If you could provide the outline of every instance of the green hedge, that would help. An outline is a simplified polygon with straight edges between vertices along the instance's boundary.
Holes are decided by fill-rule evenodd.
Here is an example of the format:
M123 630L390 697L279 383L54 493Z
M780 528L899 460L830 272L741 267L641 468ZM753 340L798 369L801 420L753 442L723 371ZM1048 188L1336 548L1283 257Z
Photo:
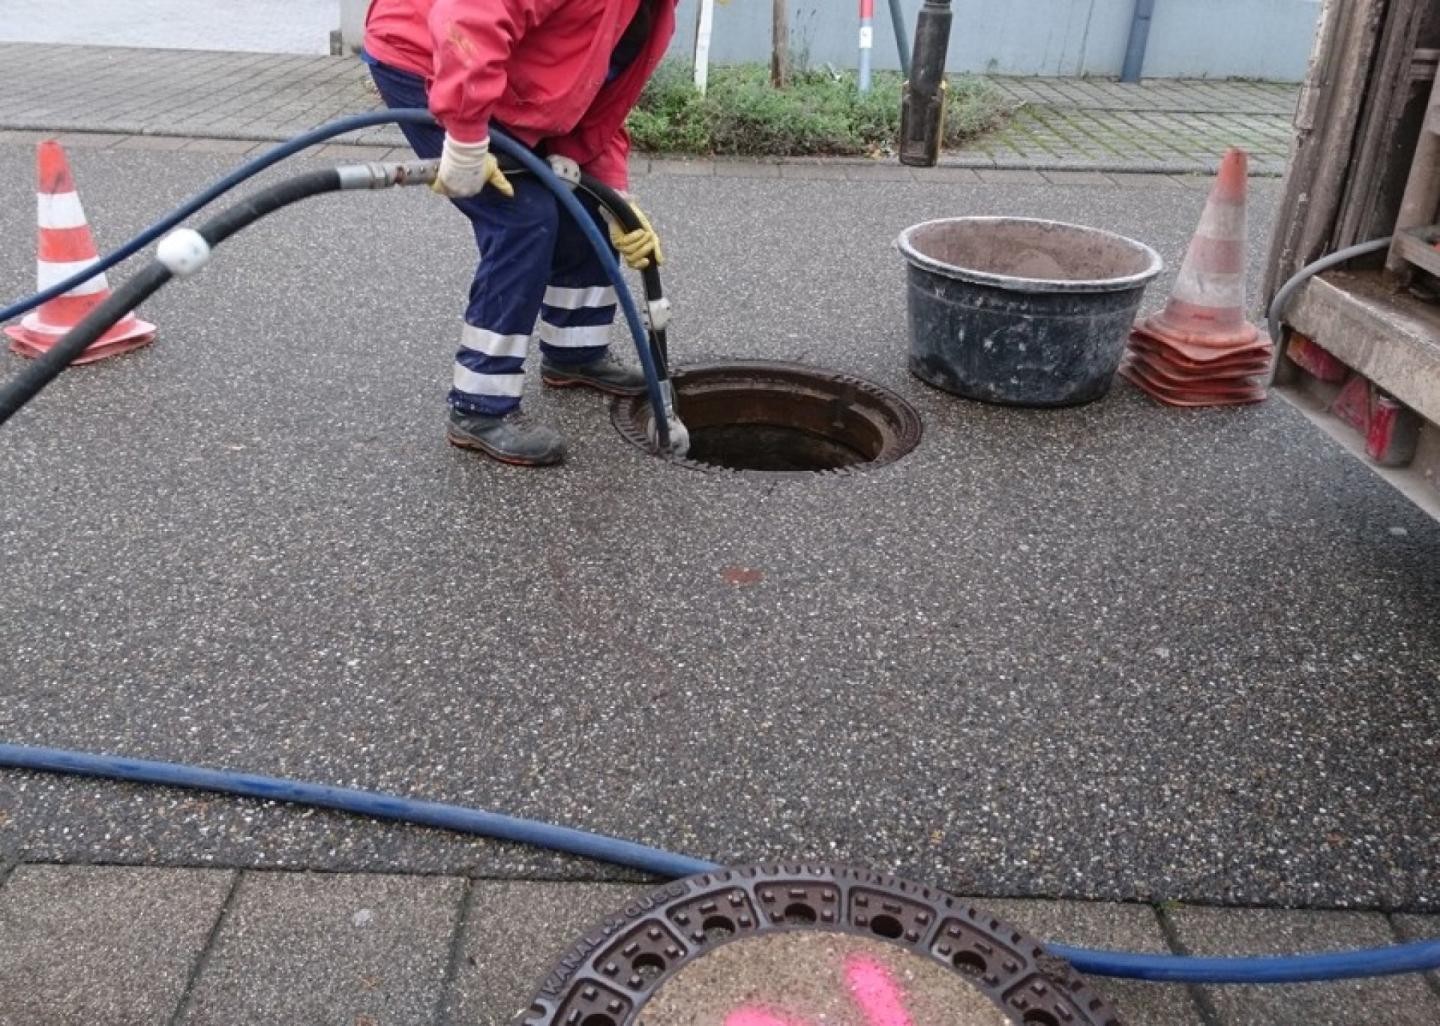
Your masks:
M704 155L773 156L883 154L892 150L899 132L902 86L899 75L879 73L869 94L860 95L853 75L814 70L797 73L784 91L772 88L766 68L755 65L712 68L707 94L702 97L693 86L691 68L680 62L668 62L657 71L630 118L629 126L636 149L652 152ZM1000 125L1011 112L1000 92L981 78L951 78L945 141L950 148Z

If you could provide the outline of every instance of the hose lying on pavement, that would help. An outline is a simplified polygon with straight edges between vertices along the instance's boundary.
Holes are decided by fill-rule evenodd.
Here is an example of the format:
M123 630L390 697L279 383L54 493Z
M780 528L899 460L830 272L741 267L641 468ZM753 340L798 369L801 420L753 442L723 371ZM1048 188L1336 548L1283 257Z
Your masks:
M627 867L665 878L686 876L719 868L713 863L612 837L491 812L385 794L192 766L0 743L0 767L201 790L247 798L288 802L514 842ZM1200 985L1315 982L1426 971L1440 967L1440 939L1384 948L1272 957L1204 958L1109 951L1050 944L1047 949L1085 974ZM107 257L64 282L0 311L0 322L17 316L127 258L254 174L311 144L357 128L392 122L429 122L429 112L416 109L379 112L335 122L281 145L241 167ZM7 420L113 323L169 281L177 262L157 260L121 286L63 339L0 392L0 424ZM408 181L402 165L389 165L393 180L374 179L376 165L357 165L308 173L266 189L207 223L196 233L204 252L263 216L306 197L347 188L379 187ZM544 162L497 130L491 141L546 184L585 234L612 278L644 369L662 443L668 445L658 373L641 319L616 261L598 228ZM1274 308L1281 310L1290 290L1283 289Z
M486 811L359 790L145 760L87 754L56 749L0 744L0 766L215 792L263 800L278 801L357 814L523 844L631 868L666 878L683 877L717 868L710 863L620 839Z
M669 879L716 870L717 864L608 836L492 812L386 794L199 767L47 748L0 744L0 767L200 790L262 800L281 801L513 842L626 867ZM1410 973L1440 968L1440 939L1390 947L1331 953L1266 957L1212 958L1131 953L1046 944L1049 951L1085 974L1162 982L1204 984L1299 983Z

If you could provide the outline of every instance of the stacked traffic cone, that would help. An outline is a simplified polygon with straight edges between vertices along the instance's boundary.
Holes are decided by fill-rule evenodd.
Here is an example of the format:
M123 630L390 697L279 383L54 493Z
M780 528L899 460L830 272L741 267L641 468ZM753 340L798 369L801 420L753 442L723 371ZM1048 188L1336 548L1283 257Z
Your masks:
M1212 406L1251 403L1265 399L1273 345L1245 316L1247 154L1232 148L1226 155L1197 232L1190 245L1171 296L1164 310L1135 326L1120 374L1158 401L1175 406Z
M37 288L43 290L72 276L98 260L98 253L80 201L67 160L58 141L40 142L37 154L38 188L38 239ZM103 271L66 293L45 303L15 326L5 328L14 352L30 358L41 356L111 294ZM83 352L73 363L89 363L148 345L155 336L156 328L128 313Z

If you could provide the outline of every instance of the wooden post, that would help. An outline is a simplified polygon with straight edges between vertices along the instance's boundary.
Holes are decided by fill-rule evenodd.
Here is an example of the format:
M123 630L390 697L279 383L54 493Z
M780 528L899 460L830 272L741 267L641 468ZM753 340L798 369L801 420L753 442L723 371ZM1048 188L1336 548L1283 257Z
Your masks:
M1289 171L1271 242L1267 272L1262 294L1268 303L1283 282L1300 267L1334 248L1331 241L1340 214L1348 167L1354 151L1355 136L1363 116L1372 62L1384 24L1388 0L1324 0L1314 52L1298 104Z
M1413 273L1410 267L1411 260L1405 254L1407 243L1401 234L1411 229L1430 226L1434 223L1440 203L1440 74L1436 76L1427 105L1424 123L1415 151L1395 228L1396 237L1387 260L1387 267L1391 272L1408 276ZM1429 247L1421 245L1421 249L1428 256L1434 256ZM1433 265L1421 265L1433 270Z
M1425 76L1419 73L1427 51L1415 47L1440 35L1440 10L1432 0L1323 0L1315 47L1297 108L1290 166L1276 219L1262 296L1268 302L1282 283L1301 266L1329 252L1392 231L1409 167L1399 159L1418 130Z
M788 0L772 0L772 54L771 75L773 87L782 89L787 87L790 75L789 38L788 25Z

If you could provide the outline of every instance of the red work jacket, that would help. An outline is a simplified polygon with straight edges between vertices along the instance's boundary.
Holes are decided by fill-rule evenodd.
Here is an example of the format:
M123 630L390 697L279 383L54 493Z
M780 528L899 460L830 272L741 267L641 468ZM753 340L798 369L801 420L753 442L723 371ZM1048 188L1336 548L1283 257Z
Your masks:
M488 136L492 119L531 147L545 141L545 152L570 157L598 179L622 190L628 186L629 138L623 123L665 52L675 28L675 0L653 0L653 21L649 38L629 66L612 81L606 82L616 44L633 18L641 0L374 0L366 21L365 48L373 58L426 79L430 110L455 139L472 143Z

